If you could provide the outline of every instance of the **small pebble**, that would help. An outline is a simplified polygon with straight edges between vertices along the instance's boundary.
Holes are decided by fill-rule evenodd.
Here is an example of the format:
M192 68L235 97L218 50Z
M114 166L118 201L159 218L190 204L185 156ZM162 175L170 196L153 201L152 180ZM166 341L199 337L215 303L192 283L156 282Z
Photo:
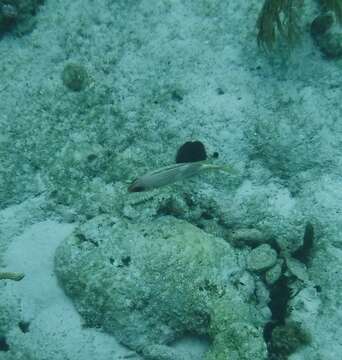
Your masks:
M293 257L289 257L287 258L286 259L286 263L288 271L294 276L300 280L304 281L305 282L309 280L309 278L306 266L301 262L296 259L292 258Z
M232 233L230 237L230 241L233 245L237 247L248 246L254 246L262 244L267 240L264 234L260 231L256 229L250 228L244 228L246 229L241 228L243 229L238 229L233 232Z
M84 66L79 64L72 63L68 63L64 68L62 74L62 80L64 85L69 89L73 91L78 92L82 90L87 86L88 82L88 75L86 70Z

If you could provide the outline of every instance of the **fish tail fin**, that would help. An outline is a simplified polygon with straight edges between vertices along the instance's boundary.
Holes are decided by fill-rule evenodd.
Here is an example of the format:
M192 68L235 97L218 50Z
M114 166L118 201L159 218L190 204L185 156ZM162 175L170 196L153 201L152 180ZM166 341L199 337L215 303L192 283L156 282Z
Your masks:
M206 166L205 167L210 170L217 170L222 171L229 174L237 174L237 171L231 166L227 164L223 165L206 164Z
M231 166L226 164L227 165L222 165L218 167L218 170L220 170L226 173L235 175L237 174L237 170L235 169Z

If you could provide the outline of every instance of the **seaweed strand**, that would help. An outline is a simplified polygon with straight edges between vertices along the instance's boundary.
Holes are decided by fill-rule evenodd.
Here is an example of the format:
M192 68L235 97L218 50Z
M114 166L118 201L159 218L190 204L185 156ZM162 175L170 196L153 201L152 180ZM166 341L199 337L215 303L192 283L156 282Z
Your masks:
M277 32L283 37L290 46L294 44L298 37L299 33L299 29L297 11L297 7L299 7L301 0L265 0L257 21L257 30L258 28L257 40L258 46L266 50L272 50L276 41L277 36Z

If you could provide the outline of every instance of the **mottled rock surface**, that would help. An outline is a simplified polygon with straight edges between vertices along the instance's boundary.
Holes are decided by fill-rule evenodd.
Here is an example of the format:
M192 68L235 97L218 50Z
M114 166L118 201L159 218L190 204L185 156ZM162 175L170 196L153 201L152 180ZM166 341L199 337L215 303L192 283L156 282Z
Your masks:
M206 359L266 359L266 348L262 335L262 321L255 308L244 300L232 283L231 279L238 270L237 255L229 244L208 234L186 222L167 217L156 220L152 223L135 226L109 216L100 216L82 225L58 248L55 259L56 273L61 285L72 299L77 309L88 326L97 326L114 335L120 342L141 354L147 359L190 359L185 354L181 354L167 346L188 333L208 336L213 344L206 355Z
M277 254L275 250L269 245L267 244L263 244L252 250L249 255L247 261L247 265L250 270L255 271L263 271L268 269L272 267L276 263L277 259Z

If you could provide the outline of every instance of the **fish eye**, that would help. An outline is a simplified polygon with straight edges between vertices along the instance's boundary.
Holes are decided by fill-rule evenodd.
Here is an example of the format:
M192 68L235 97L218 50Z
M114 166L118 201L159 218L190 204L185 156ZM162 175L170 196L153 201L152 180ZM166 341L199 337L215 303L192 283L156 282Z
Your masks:
M128 188L128 192L141 192L145 190L146 189L142 186L138 184L138 178L137 178L133 180L131 184L130 184Z

